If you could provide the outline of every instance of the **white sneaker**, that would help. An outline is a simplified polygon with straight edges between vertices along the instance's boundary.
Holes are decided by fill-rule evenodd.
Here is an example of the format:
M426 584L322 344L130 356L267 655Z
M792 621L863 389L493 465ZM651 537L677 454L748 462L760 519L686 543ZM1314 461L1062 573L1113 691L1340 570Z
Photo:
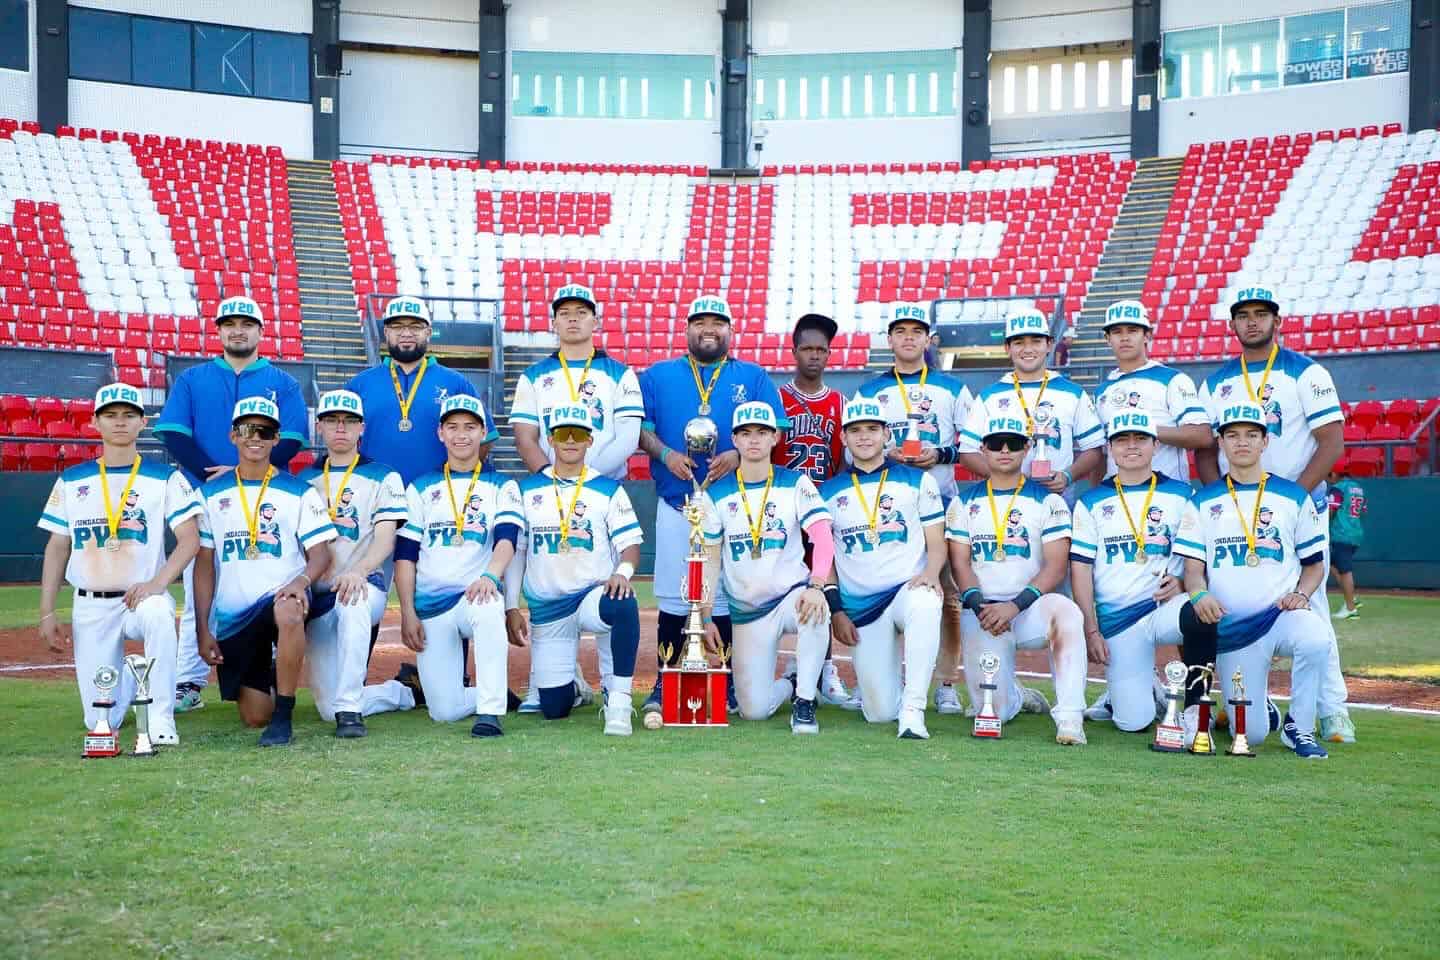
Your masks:
M914 708L902 708L898 720L898 738L905 739L929 739L929 734L924 721L924 711Z
M936 689L935 696L935 701L937 712L942 715L958 715L963 713L964 709L956 689L953 685L943 684Z
M1107 690L1089 707L1083 711L1083 719L1095 722L1105 722L1113 719L1113 714Z
M178 746L180 742L177 730L173 727L154 730L151 734L152 741L155 745L166 746Z
M1344 605L1332 614L1332 619L1338 621L1346 620L1355 617L1359 616L1359 605L1357 601L1357 606L1353 608Z
M1035 689L1021 686L1022 696L1021 713L1049 714L1051 709L1050 703L1042 693Z
M605 735L622 736L632 736L633 701L629 695L607 693L603 710Z
M530 690L517 708L517 713L522 714L535 714L541 712L541 707L539 699L538 688Z
M822 704L849 709L856 709L849 706L853 698L840 676L833 662L827 661L823 667L819 685L818 698Z
M1058 721L1056 727L1056 742L1062 745L1087 745L1087 740L1083 728L1083 721L1078 718Z
M1152 694L1155 704L1155 718L1157 722L1163 719L1168 709L1168 703L1167 690L1160 680L1158 676L1152 676Z
M589 685L577 661L574 680L576 692L574 707L587 706L594 704L599 693Z

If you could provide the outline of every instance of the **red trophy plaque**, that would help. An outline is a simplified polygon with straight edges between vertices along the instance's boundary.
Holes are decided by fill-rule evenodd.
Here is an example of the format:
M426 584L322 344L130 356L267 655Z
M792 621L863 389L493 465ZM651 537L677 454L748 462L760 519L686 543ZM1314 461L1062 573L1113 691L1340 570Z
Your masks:
M1166 682L1166 710L1162 721L1157 725L1151 749L1160 752L1182 752L1184 748L1184 732L1179 719L1187 669L1183 661L1173 660L1166 664L1164 671Z
M919 458L923 452L922 445L918 435L918 422L912 419L907 421L905 437L901 444L901 457L907 460Z
M1000 738L1002 734L1002 722L997 713L993 699L997 686L996 679L1000 663L998 656L993 652L986 651L978 660L983 679L979 686L982 693L982 703L973 721L972 733L974 737L989 738Z
M697 499L687 500L683 513L690 525L690 552L686 559L684 594L689 610L683 633L687 644L678 667L661 667L659 679L661 686L661 716L664 727L728 727L727 685L730 672L722 653L720 668L712 667L703 647L704 631L700 610L705 600L704 569L706 559L703 538L703 509ZM673 651L666 649L660 651L662 658L668 662Z
M107 716L116 703L109 695L119 683L120 673L113 667L106 665L97 669L93 680L99 696L91 705L101 711L93 729L86 734L83 743L82 759L115 757L121 753L117 731L111 729Z
M1210 733L1211 725L1211 712L1213 703L1208 686L1214 674L1214 663L1196 669L1199 675L1191 682L1191 686L1200 685L1202 692L1198 705L1198 715L1197 732L1190 748L1191 753L1203 755L1215 755L1214 743Z

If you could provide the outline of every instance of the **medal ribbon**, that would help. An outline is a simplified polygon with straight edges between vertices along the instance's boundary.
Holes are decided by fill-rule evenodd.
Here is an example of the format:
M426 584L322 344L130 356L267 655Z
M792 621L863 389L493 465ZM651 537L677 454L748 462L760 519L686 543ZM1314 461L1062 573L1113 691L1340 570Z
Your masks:
M572 378L567 360L562 350L557 353L568 386L570 399L572 403L578 402L578 386ZM593 347L580 374L579 384L583 385L590 369L595 355Z
M1245 527L1245 521L1231 477L1227 472L1226 479L1226 485L1235 508L1237 516L1241 522L1249 553L1256 554L1256 546L1257 536L1255 531L1258 524L1258 518L1261 502L1269 474L1263 473L1257 489L1255 503L1250 523Z
M451 473L448 459L443 470L446 488L450 502L456 531L455 536L457 541L463 542L464 520L462 508L457 504L451 483ZM483 461L477 460L464 496L463 501L467 505L474 490L479 477Z
M881 473L873 508L866 504L858 474L854 472L851 473L852 481L856 495L872 535L878 540L878 510L888 472L888 466Z
M892 367L892 372L895 378L907 416L912 412L912 408L906 387L899 372ZM918 384L923 392L928 376L928 365L922 363Z
M269 484L276 471L273 465L267 467L267 471L262 482L257 497L255 509L252 514L245 492L245 483L237 474L236 483L243 514L245 518L249 535L251 548L258 549L258 512L262 503Z
M1004 531L997 508L991 480L986 479L986 491L997 544L997 560L1003 561L1006 556L1004 545ZM1026 478L1022 475L1017 486L1010 497L1005 510L1005 517L1008 519L1015 502L1025 483Z
M686 356L699 394L701 406L708 406L710 402L710 397L718 381L721 372L729 357L722 358L711 374L708 385L702 382L699 369L693 357Z
M564 508L560 492L559 479L552 471L552 482L560 524L559 538L561 544L568 544L570 528L575 508L583 489L585 476L585 467L582 463L580 473L576 480L568 512Z
M1033 437L1035 429L1035 424L1021 386L1018 376L1011 380L1026 421L1027 431ZM1037 394L1036 403L1037 409L1043 399L1050 377L1048 369L1042 378L1041 385Z
M389 367L396 396L399 406L402 420L409 420L409 412L432 358L426 357L418 370L407 394L403 394L397 370L397 364L392 360Z
M1246 360L1242 351L1240 358L1240 364L1247 391L1250 397L1257 405L1262 403L1258 395L1263 392L1278 354L1278 345L1272 342L1272 346L1262 375L1258 391L1252 384Z
M113 510L108 486L106 465L103 456L98 459L100 482L102 490L109 534L109 539L107 543L115 539L125 503L131 491L141 464L141 457L137 454L131 467L127 480L120 496L121 510Z
M761 546L762 527L764 520L764 510L773 483L774 473L773 464L769 470L762 496L762 500L757 521L756 514L752 513L744 481L738 468L736 474L738 492L745 510L749 530L752 549L758 551Z
M1141 562L1142 556L1146 543L1141 526L1137 526L1128 505L1120 479L1117 474L1115 481L1115 488L1126 519L1137 545L1138 550L1136 562ZM1141 516L1147 517L1156 488L1158 478L1156 474L1152 472L1147 493L1142 507Z
M335 520L337 511L335 500L344 490L351 477L360 458L358 452L351 463L346 469L341 480L340 486L334 497L332 497L329 479L330 475L330 461L327 455L323 469L326 504L331 521Z

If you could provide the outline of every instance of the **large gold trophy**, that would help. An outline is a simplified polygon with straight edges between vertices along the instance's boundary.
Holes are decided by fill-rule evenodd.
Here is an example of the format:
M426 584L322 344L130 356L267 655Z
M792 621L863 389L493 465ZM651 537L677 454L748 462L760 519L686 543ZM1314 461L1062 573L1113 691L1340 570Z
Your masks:
M698 495L687 499L682 512L690 527L690 547L683 584L683 595L689 607L683 633L685 645L678 667L663 666L660 671L661 697L661 719L665 727L724 727L729 725L727 692L729 669L725 651L720 652L720 667L712 667L703 645L705 633L701 610L707 600L704 574L706 558L703 529L704 509ZM658 651L668 665L674 651L664 647Z

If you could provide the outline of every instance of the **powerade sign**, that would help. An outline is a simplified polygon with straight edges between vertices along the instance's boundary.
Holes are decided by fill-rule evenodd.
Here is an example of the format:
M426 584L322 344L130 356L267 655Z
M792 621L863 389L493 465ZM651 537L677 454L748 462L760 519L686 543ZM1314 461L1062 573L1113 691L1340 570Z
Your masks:
M1409 71L1409 53L1408 49L1366 51L1348 54L1346 60L1348 76L1353 78L1385 75Z
M1345 79L1345 61L1337 56L1306 61L1291 61L1286 63L1283 76L1284 86L1291 86Z

